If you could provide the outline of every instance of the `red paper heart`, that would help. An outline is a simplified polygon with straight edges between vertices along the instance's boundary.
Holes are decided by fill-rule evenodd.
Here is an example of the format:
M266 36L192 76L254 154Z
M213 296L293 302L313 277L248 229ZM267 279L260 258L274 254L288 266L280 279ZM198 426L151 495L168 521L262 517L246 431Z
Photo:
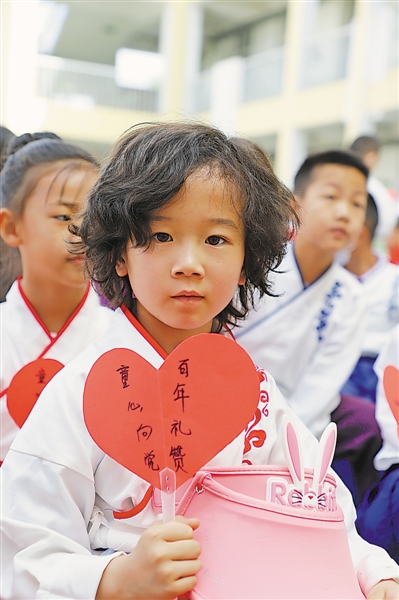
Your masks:
M84 416L87 428L97 445L107 454L119 463L155 486L159 488L159 472L168 467L176 471L177 487L191 477L239 434L252 418L259 400L259 378L252 360L242 347L224 336L213 334L200 334L185 340L170 354L158 370L136 353L127 349L114 349L102 355L93 366L86 381L84 396Z
M386 397L392 412L398 424L398 436L399 434L399 370L395 367L390 365L385 368L383 376L383 384Z
M17 425L21 427L25 422L43 389L56 373L62 369L64 365L57 360L51 359L40 358L24 366L13 378L7 391L7 405L9 413Z

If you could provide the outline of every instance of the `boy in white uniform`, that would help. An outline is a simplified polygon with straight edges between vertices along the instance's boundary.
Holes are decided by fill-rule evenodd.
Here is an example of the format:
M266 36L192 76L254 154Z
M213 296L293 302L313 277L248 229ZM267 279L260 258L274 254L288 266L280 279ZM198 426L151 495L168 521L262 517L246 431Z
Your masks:
M79 230L87 253L88 264L110 303L120 305L105 336L68 365L48 384L3 464L3 541L4 579L3 598L95 598L99 600L121 598L177 598L193 589L201 565L198 558L201 550L192 533L200 525L196 518L156 524L148 483L105 454L90 436L83 417L84 388L91 366L107 351L122 348L133 350L157 368L180 343L198 333L230 334L225 325L245 316L253 288L270 293L267 275L270 267L277 266L283 254L289 224L297 221L289 191L277 181L266 156L255 145L226 137L220 131L199 124L168 124L141 125L127 132L114 151L90 197L87 213ZM243 431L210 462L214 465L241 465L244 458L254 464L285 463L280 428L287 408L272 379L263 373L260 384L260 409L268 397L268 411L261 412L258 428L264 434L261 442L252 443L249 431ZM369 600L382 597L393 600L398 592L397 567L383 550L366 544L353 527L354 512L349 493L339 483L339 501L345 513L349 541L359 582ZM318 443L294 415L307 465Z
M363 538L386 549L395 560L399 562L399 406L398 402L399 360L399 324L392 331L375 364L375 368L378 378L376 409L376 417L382 433L383 443L382 448L375 458L375 466L383 475L381 481L373 487L363 500L358 510L357 528ZM393 382L387 384L387 372L389 368ZM390 405L387 397L391 394ZM396 410L396 420L392 410ZM395 369L397 374L396 381L394 377ZM386 379L384 384L384 374Z
M275 297L265 297L260 300L243 325L235 333L236 339L249 353L256 364L270 372L289 405L317 438L332 419L337 422L338 436L336 460L347 459L351 465L360 499L365 491L379 478L372 465L372 460L381 445L378 427L371 407L363 408L356 399L341 398L339 392L360 356L366 320L366 306L361 285L335 260L336 253L357 242L365 220L368 170L358 157L343 151L327 151L307 158L299 170L295 179L295 194L301 208L301 226L282 263L273 277Z
M24 419L16 418L24 405L23 414L27 414L32 403L43 386L49 379L52 365L60 369L93 341L100 338L108 325L111 310L101 307L99 298L84 276L82 256L73 256L67 249L68 227L79 211L83 209L87 194L97 178L99 168L96 160L81 148L64 142L53 133L39 133L14 137L10 147L10 154L0 175L1 194L0 233L4 242L21 253L23 274L12 286L6 297L6 301L0 305L2 325L2 348L0 384L1 435L0 462L4 458ZM25 383L20 388L20 383L25 377Z
M365 224L355 249L352 253L346 267L360 282L363 286L368 307L368 316L366 332L363 342L361 356L353 372L341 391L344 395L352 395L376 402L376 396L377 376L372 368L381 349L387 342L393 327L399 322L399 267L389 262L383 253L375 251L372 246L374 235L378 222L378 212L373 197L369 194L368 199Z
M364 135L355 139L351 145L349 150L357 154L361 159L369 170L370 174L367 186L368 191L373 197L378 209L379 217L375 235L385 245L396 223L397 207L397 203L392 195L390 190L378 179L372 173L379 160L380 144L376 137Z

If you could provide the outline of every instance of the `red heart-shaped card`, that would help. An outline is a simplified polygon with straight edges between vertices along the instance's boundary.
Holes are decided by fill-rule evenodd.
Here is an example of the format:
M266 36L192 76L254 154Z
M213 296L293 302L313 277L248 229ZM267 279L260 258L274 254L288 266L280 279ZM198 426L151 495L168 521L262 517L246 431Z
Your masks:
M399 435L399 370L394 366L390 365L385 368L383 376L383 383L385 394L391 410L398 425L398 437Z
M138 354L128 349L114 349L102 355L94 364L87 377L84 393L84 417L89 433L100 448L117 462L155 486L160 487L159 474L165 467L175 471L177 487L191 477L243 431L252 418L259 400L259 378L255 367L247 352L232 340L218 334L199 334L184 341L169 355L158 370Z
M55 359L40 358L24 366L13 378L7 391L7 407L10 414L17 425L21 427L25 422L43 389L56 373L62 369L64 365Z

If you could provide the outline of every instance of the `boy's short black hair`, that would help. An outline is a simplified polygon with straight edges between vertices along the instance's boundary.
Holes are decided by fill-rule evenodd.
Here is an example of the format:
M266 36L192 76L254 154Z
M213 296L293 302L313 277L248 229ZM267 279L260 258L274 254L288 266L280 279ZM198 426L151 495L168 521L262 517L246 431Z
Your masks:
M355 139L353 143L351 144L350 149L351 150L363 158L368 152L376 152L378 153L380 146L379 142L375 137L371 136L364 135Z
M315 167L327 164L335 164L352 167L361 172L367 180L369 174L369 170L360 158L353 152L341 150L327 150L307 157L296 174L294 182L294 194L303 195L312 178L312 174Z
M243 218L245 234L245 248L244 271L247 282L240 287L236 296L218 317L220 323L234 324L237 319L244 318L254 299L254 292L272 295L268 278L269 271L277 269L285 253L287 241L299 225L292 193L277 179L267 156L262 149L252 142L238 138L229 138L215 127L192 123L143 123L130 128L122 137L113 150L88 198L88 205L80 227L71 230L80 236L82 241L74 250L86 252L88 273L99 285L104 295L112 306L127 305L134 313L135 303L128 277L118 278L115 268L125 253L127 244L133 241L138 247L149 248L151 240L150 220L152 212L166 205L181 189L190 175L202 170L224 182L231 201Z
M378 211L376 203L372 195L368 192L366 210L365 225L369 232L370 240L373 240L378 223Z

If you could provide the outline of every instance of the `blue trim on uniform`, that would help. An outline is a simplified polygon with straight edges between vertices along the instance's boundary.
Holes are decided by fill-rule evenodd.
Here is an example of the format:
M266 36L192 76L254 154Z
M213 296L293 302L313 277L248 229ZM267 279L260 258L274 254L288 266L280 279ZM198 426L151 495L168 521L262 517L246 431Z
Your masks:
M287 306L295 300L302 294L307 290L305 289L299 292L284 304L278 307L273 311L269 313L263 317L258 321L254 323L244 330L238 331L235 335L236 340L243 335L249 332L274 315Z
M325 303L319 314L319 322L316 328L318 332L318 340L319 342L323 340L323 330L327 327L329 319L335 307L334 298L341 298L340 289L342 286L342 282L336 281L330 291L325 298Z
M371 488L365 495L360 505L357 509L357 515L356 527L359 533L366 541L384 548L396 562L399 562L399 464L393 464L382 476L381 481Z
M376 403L376 390L378 381L378 377L373 368L377 356L371 357L365 356L361 356L352 373L341 389L341 394L358 397Z
M322 278L333 265L333 263L319 276L310 284L306 286L301 273L295 254L294 250L294 246L292 246L292 251L296 267L301 280L302 281L303 289L300 291L284 304L281 305L263 317L258 321L249 326L244 330L239 331L235 334L235 338L238 339L260 325L286 307L315 284L318 280Z
M296 266L301 279L304 290L309 288L310 287L325 275L327 272L332 266L334 262L334 261L317 277L314 281L307 285L304 280L297 260L295 252L295 247L293 244L292 249L292 251Z
M295 264L297 268L298 273L302 282L303 290L308 289L306 288L310 286L307 286L303 278L302 273L299 266L295 252L294 245L292 245L292 253L294 260Z

